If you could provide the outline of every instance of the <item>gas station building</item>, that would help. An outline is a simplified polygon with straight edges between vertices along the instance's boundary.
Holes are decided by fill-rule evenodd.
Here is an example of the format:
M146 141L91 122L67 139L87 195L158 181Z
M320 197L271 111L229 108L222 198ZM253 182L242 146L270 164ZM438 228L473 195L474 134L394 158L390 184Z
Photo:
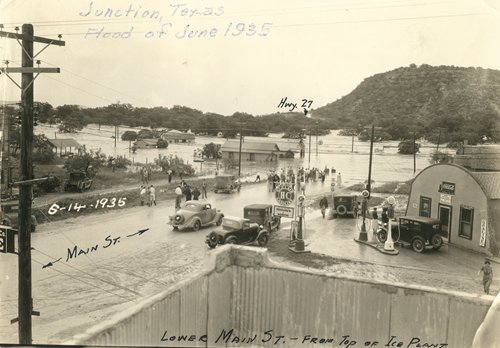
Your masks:
M493 256L499 256L500 230L500 172L484 171L472 171L459 165L446 163L432 165L422 170L415 178L411 186L406 215L413 216L422 216L440 219L442 228L448 234L447 243Z

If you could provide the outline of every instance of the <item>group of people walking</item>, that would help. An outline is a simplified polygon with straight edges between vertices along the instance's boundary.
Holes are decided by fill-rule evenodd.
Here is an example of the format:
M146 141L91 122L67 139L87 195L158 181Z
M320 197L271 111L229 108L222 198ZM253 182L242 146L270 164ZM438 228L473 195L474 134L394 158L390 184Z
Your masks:
M185 201L194 200L199 200L201 194L201 199L207 199L207 184L204 179L199 189L197 186L192 187L182 179L181 182L175 189L176 200L175 201L175 208L176 210L181 208L182 197L185 196Z
M142 185L141 184L140 193L140 204L142 207L145 203L149 206L157 205L156 204L156 191L153 185L148 186Z

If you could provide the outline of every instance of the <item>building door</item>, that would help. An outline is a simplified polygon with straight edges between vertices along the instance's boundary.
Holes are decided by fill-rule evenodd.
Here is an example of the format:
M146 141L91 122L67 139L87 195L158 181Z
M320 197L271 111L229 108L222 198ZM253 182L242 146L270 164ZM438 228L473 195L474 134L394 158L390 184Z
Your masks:
M451 229L452 207L450 206L439 204L439 212L438 218L441 222L441 225L442 231L446 233L448 239L448 243L452 242L451 241Z

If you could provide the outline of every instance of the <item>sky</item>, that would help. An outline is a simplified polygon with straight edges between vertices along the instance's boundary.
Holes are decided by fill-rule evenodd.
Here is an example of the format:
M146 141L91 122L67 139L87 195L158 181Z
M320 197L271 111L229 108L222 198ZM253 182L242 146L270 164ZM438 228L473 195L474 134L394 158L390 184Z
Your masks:
M35 35L56 39L61 34L66 46L48 46L36 43L35 52L45 49L37 56L41 67L60 67L62 72L40 74L35 82L35 100L55 105L74 104L90 107L103 106L113 103L129 103L137 107L147 107L183 105L203 111L230 115L238 111L256 115L289 111L288 107L279 107L281 100L300 105L305 99L314 110L348 94L367 77L412 64L447 65L500 69L500 0L219 0L145 0L0 0L0 19L4 31L15 32L15 27L27 23L33 24ZM15 39L0 38L0 66L4 67L7 59L10 67L21 66L21 48ZM0 77L0 94L4 102L19 100L21 91L3 73ZM10 74L19 84L20 74Z

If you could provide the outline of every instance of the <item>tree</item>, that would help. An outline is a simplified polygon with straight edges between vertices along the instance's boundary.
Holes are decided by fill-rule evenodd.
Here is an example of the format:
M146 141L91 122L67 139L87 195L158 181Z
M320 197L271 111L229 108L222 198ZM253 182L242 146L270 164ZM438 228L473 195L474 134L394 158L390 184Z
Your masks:
M55 153L53 152L52 148L49 143L47 137L42 134L40 135L34 135L33 144L33 155L32 153L33 162L38 163L45 163L43 164L49 163L53 161L55 157Z
M123 141L129 141L129 142L137 140L138 136L138 134L137 132L128 130L129 131L126 131L122 134L121 139Z
M167 148L168 146L168 142L165 140L161 138L159 138L157 142L157 147L158 149L163 148Z
M414 141L412 140L402 140L398 145L398 153L403 154L411 154L418 153L420 148L420 144L418 143L414 143Z
M220 144L216 144L212 142L211 143L204 145L202 152L204 158L222 158L222 154L220 153L220 149L221 145Z
M129 141L129 152L131 148L131 142L137 140L138 136L137 132L128 130L130 131L126 131L122 134L121 139L123 141Z
M445 163L449 163L452 161L453 157L447 153L438 151L437 151L435 152L434 152L429 160L430 163L432 164Z
M106 155L99 150L96 151L84 149L72 157L67 159L63 167L69 172L74 171L83 171L90 177L94 177L97 173L98 169L104 165L107 161Z

